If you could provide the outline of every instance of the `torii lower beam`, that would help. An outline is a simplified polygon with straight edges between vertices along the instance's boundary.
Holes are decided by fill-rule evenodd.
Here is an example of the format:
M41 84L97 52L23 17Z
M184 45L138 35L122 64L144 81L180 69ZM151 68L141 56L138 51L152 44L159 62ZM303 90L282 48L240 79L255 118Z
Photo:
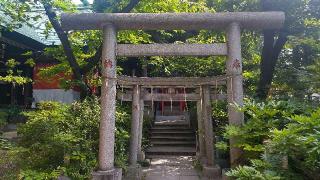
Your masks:
M149 93L145 93L141 95L142 100L147 101L199 101L200 99L200 95L196 93L178 94L171 94ZM127 93L118 92L117 94L117 98L118 100L127 101L132 101L132 92L125 92ZM211 99L209 100L226 100L227 98L226 94L217 94L211 93L210 96Z
M122 76L118 76L117 81L118 85L123 86L131 86L138 85L151 88L153 87L162 86L172 86L176 88L183 87L195 87L202 85L207 85L218 86L225 85L226 83L227 77L225 76L205 77L169 77L171 78L165 77L136 77Z

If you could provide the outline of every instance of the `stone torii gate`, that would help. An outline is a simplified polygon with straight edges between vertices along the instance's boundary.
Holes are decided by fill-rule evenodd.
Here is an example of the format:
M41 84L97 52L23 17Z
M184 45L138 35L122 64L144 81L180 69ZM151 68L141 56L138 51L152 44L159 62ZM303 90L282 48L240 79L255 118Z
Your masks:
M211 103L212 100L225 100L226 96L221 90L221 86L226 86L226 80L231 77L224 76L208 77L172 77L168 78L160 77L135 77L121 76L117 78L117 84L121 87L122 91L117 93L117 98L122 101L132 101L132 118L130 142L129 164L135 165L138 157L139 160L143 160L143 152L141 151L142 131L144 101L197 101L197 114L199 145L198 157L203 163L203 174L209 177L215 177L220 175L220 168L216 166L214 154L214 140L211 111L212 110ZM168 88L171 93L174 88L180 88L184 87L184 93L180 94L166 93L166 94L154 92L154 89L161 88ZM131 170L130 177L139 177L137 170ZM186 89L193 90L193 92L187 92ZM125 87L125 93L123 90Z
M115 118L116 83L117 83L116 70L116 56L208 56L222 55L227 56L226 69L226 75L233 78L227 78L227 84L228 116L230 124L239 125L243 124L243 113L237 111L231 103L235 103L239 105L243 105L242 67L240 35L240 29L278 29L282 27L284 22L285 16L283 12L227 12L223 13L164 13L160 14L146 13L82 13L62 14L61 20L64 30L103 30L102 69L101 107L102 109L100 125L99 150L99 169L93 175L93 179L121 179L121 169L114 168L114 140ZM226 31L227 37L227 42L218 44L145 44L141 45L123 44L117 44L116 35L118 30L129 30L127 29L150 30L173 30L177 29L190 30L199 30L203 29L214 30L214 29ZM241 154L240 149L234 148L230 148L230 154L231 164L235 165ZM231 147L235 140L231 138L230 142ZM210 97L205 98L210 100Z

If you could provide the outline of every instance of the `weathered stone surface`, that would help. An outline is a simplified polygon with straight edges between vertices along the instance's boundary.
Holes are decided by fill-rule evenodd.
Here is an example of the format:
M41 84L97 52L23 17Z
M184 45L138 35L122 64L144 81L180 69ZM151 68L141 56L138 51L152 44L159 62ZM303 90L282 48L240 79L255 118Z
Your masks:
M202 86L203 94L203 103L202 105L204 125L205 144L207 161L207 165L209 165L211 166L215 164L214 150L213 137L214 137L213 132L212 118L211 113L212 115L212 110L210 98L210 87L206 85L207 86Z
M127 170L127 172L125 176L124 180L141 180L142 178L142 169L140 165L138 164L134 164L136 165L130 165Z
M240 37L241 35L240 29L240 25L236 23L232 23L228 28L227 34L228 54L228 59L226 65L227 75L231 77L227 81L228 106L228 116L229 124L238 125L242 125L244 121L244 116L243 112L238 111L234 104L241 106L243 105L243 85L242 68L241 45ZM234 144L235 139L230 139L230 160L231 166L235 166L238 162L241 155L241 151L239 148L235 148L232 144Z
M224 75L220 75L222 76L206 77L169 77L171 78L163 77L137 77L123 76L119 76L117 79L117 83L122 86L129 86L136 85L147 86L150 88L151 86L155 87L160 86L163 88L162 86L178 86L189 87L193 87L201 85L206 85L206 84L214 86L219 85L217 86L225 85L227 77Z
M66 30L84 30L101 29L103 24L108 23L112 23L119 29L131 29L152 30L165 29L163 30L183 29L188 30L211 29L223 29L233 22L238 22L243 28L256 29L278 29L282 27L284 22L285 16L284 12L267 12L233 12L211 13L79 13L61 14L62 27Z
M140 100L140 104L139 121L139 132L138 143L138 147L137 151L138 151L137 157L138 161L143 161L145 159L145 155L143 151L142 150L142 144L143 132L143 128L144 112L144 101L141 96L142 96L140 92L140 97L138 98L140 98L139 102ZM141 90L142 92L142 89Z
M212 56L227 55L227 47L225 43L218 43L216 44L137 44L139 45L133 44L118 44L117 47L117 56L131 57L150 56Z
M103 66L102 71L102 76L101 99L101 117L99 129L99 170L103 170L102 171L114 168L114 151L115 133L114 135L115 127L115 118L116 84L116 64L115 53L116 37L116 33L115 29L113 25L110 24L105 26L103 36L104 42L102 52L102 62Z
M133 89L133 95L132 100L133 98L132 107L132 117L131 124L130 137L130 141L129 164L133 166L137 163L137 159L139 140L139 129L140 111L140 87L137 85L135 85Z
M199 140L198 158L200 161L204 158L206 157L205 137L205 136L203 116L202 105L203 102L200 100L198 101L197 102L197 113L198 131L198 142ZM200 91L200 96L202 96L202 94Z
M137 160L140 161L144 161L145 159L145 153L143 151L139 151L137 155Z
M179 94L171 94L153 93L149 93L147 92L141 95L144 101L188 101L199 101L200 99L200 95L195 93ZM123 93L121 92L117 93L117 98L118 100L127 101L132 101L132 92L128 91L129 92ZM225 100L227 97L227 95L223 93L222 94L212 93L210 95L210 99L213 100Z
M216 179L221 177L221 171L220 167L216 166L208 166L204 165L203 168L203 169L202 173L204 177L209 179L210 180Z
M110 170L104 171L97 171L92 173L92 180L122 180L122 170L119 168L115 168Z

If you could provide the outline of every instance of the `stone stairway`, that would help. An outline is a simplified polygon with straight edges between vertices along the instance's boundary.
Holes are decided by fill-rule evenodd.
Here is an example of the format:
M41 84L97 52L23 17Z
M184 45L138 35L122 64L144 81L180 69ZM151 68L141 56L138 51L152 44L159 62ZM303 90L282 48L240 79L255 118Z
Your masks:
M173 155L178 156L194 156L196 153L196 145L195 132L190 128L188 124L180 121L174 121L170 120L172 121L167 121L155 122L154 126L151 129L150 144L152 145L146 149L146 157L151 158L161 156Z

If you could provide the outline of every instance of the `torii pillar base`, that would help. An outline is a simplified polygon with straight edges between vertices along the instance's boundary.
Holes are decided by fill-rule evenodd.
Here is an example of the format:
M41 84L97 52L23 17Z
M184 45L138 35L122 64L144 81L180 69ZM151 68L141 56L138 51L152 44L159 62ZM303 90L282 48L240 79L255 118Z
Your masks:
M221 176L221 168L218 166L217 165L213 166L204 165L203 168L202 173L203 177L208 179L209 180L219 179Z
M122 169L120 168L115 168L110 170L104 171L96 171L92 173L92 180L122 180Z
M138 164L134 165L129 165L127 172L124 179L127 180L141 180L142 178L142 169L140 165Z
M145 153L143 151L139 151L141 152L138 152L137 156L137 160L140 161L144 161L145 159Z

